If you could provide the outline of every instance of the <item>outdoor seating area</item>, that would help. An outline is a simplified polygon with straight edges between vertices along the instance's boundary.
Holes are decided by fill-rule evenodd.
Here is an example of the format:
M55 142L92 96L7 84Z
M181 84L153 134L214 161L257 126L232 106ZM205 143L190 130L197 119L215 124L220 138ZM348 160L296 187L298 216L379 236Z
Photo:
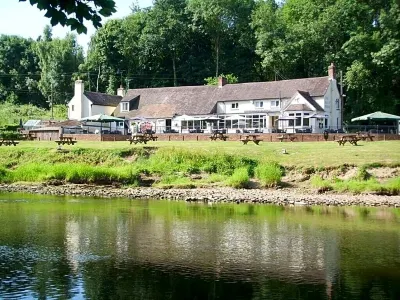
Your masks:
M211 141L215 141L219 139L220 140L226 141L228 138L228 136L226 134L226 130L224 129L220 130L214 130L212 131L212 135L210 136L209 137Z
M4 145L5 146L12 146L10 145L17 146L15 145L19 144L19 142L14 140L6 139L1 139L0 142L0 146Z
M245 135L247 136L243 136L240 140L245 146L249 141L253 142L257 145L259 145L259 143L263 140L259 138L259 135Z
M25 140L32 141L37 139L36 135L34 133L28 132L26 133L21 133L21 137Z
M147 144L148 141L157 141L158 137L153 135L154 132L150 130L148 130L143 133L140 133L134 134L128 139L126 140L130 142L130 144L135 143L133 144L142 143Z
M281 142L283 142L283 140L288 140L292 142L298 139L297 138L294 134L284 134L280 136L277 136L277 139Z
M63 145L73 145L77 143L78 142L71 137L67 137L61 136L60 135L59 140L54 141L60 146Z
M337 142L339 146L344 146L347 142L354 146L357 146L357 142L361 139L356 135L346 135L341 137L340 138L340 139L335 142Z

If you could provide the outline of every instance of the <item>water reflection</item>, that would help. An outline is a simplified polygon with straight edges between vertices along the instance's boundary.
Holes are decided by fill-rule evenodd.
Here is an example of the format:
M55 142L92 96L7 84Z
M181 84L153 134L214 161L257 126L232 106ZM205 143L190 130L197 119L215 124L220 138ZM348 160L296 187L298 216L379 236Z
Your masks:
M379 299L400 299L400 289L397 285L400 279L400 233L399 210L391 209L292 207L230 205L216 206L157 201L52 198L5 194L0 197L0 218L2 222L0 229L0 298L80 298L101 299L114 298L147 299L338 299L346 298Z

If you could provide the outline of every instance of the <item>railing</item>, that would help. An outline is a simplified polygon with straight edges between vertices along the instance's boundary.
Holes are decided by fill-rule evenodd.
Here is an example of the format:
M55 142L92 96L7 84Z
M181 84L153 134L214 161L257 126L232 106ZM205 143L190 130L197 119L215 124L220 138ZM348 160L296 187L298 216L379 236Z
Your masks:
M284 129L280 128L220 128L216 127L210 128L195 127L165 126L154 126L150 128L144 129L137 128L135 132L139 133L143 133L148 130L149 130L156 134L210 134L214 130L226 130L226 134L243 133L283 133L287 132L292 133L313 133L313 127L294 128L290 127ZM324 128L319 128L318 132L337 133L356 133L358 132L378 134L399 134L399 130L395 126L375 125L349 125L342 128L332 126ZM132 132L128 128L123 129L119 128L115 129L84 126L82 127L70 127L72 128L64 127L63 129L63 133L68 134L100 134L100 129L102 134L131 134Z

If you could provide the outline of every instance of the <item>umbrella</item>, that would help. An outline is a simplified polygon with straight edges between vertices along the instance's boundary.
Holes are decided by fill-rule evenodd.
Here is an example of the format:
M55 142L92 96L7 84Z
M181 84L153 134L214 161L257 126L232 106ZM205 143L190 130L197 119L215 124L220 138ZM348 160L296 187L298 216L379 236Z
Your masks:
M309 117L311 118L326 119L328 118L328 116L323 114L319 114L317 113Z
M400 120L400 116L395 115L386 113L379 111L373 113L365 115L355 118L351 119L352 122L359 121L374 120L389 121L393 121Z
M102 124L105 123L118 122L122 122L125 120L120 118L119 118L108 115L102 114L97 114L99 115L88 116L90 117L81 118L80 121L95 122L100 122L100 134L102 131ZM111 129L111 124L110 127Z
M196 119L192 116L186 115L185 114L183 115L177 116L176 115L175 120L184 120L182 121L190 120L194 120Z
M231 115L233 116L229 116L224 119L226 120L243 120L247 119L243 116L239 115Z
M209 116L211 117L207 117L202 120L209 121L214 121L221 120L221 118L216 116Z
M129 119L132 121L140 121L143 122L148 120L146 118L141 116L139 116Z
M298 118L294 116L279 116L277 120L274 122L279 121L294 120L295 120ZM294 131L294 121L293 123L293 133ZM278 127L279 129L279 124Z
M119 118L108 115L102 114L97 114L99 115L88 116L90 117L81 118L80 121L99 122L103 123L120 122L124 121L124 119Z

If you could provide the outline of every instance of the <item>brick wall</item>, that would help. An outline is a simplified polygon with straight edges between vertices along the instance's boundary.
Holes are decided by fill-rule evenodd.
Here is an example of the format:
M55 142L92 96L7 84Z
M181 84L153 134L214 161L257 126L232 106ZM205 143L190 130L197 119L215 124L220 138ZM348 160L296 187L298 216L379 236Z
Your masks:
M116 135L108 134L104 135L94 134L65 134L62 136L71 137L75 140L88 141L125 141L131 136L127 135ZM158 138L158 141L210 141L209 134L157 134ZM325 141L323 134L294 134L297 138L294 142L306 142ZM52 131L47 130L43 131L37 130L35 133L39 140L57 140L59 137L59 131L56 130ZM266 133L264 134L258 134L260 139L261 139L265 142L279 142L278 137L283 135L279 133ZM400 140L400 135L392 134L382 135L374 134L374 140ZM244 134L228 134L228 141L239 141ZM333 141L338 139L345 134L328 134L328 141ZM284 140L286 143L288 140Z

